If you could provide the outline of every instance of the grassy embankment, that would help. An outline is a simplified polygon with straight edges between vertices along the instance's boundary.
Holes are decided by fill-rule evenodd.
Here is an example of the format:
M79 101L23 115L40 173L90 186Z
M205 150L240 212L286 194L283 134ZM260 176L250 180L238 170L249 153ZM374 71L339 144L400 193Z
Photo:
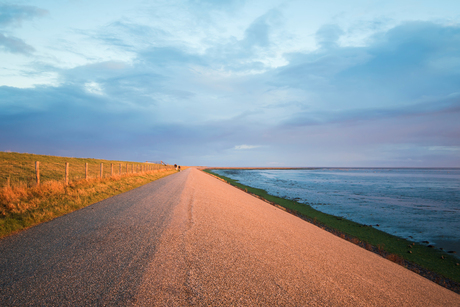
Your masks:
M249 193L257 195L270 202L286 208L288 212L295 214L327 230L364 248L380 254L386 258L410 269L438 283L459 293L460 271L459 259L442 251L419 244L388 234L373 227L360 224L346 219L323 213L314 209L308 205L270 195L264 190L242 185L237 181L230 178L213 173L212 170L204 170L204 171L223 179L232 185L244 190ZM451 280L445 280L443 277Z
M156 164L105 160L72 158L26 154L0 152L0 238L12 233L53 219L110 197L127 191L176 172L172 166L164 166ZM35 161L40 161L40 185L36 186L35 177ZM64 185L65 162L69 162L69 185ZM89 179L85 181L85 163L88 163ZM103 172L103 179L100 178L100 163L104 163ZM114 164L114 174L111 178L111 164ZM152 170L141 172L143 165L145 170L147 166ZM120 163L123 167L120 174ZM128 171L125 169L128 163Z

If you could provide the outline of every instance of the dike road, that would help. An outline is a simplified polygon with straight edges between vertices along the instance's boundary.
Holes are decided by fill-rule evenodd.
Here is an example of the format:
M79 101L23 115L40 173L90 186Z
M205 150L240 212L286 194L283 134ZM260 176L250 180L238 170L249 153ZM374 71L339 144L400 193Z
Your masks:
M0 240L0 306L460 306L460 296L410 271L264 202L194 168L175 174Z

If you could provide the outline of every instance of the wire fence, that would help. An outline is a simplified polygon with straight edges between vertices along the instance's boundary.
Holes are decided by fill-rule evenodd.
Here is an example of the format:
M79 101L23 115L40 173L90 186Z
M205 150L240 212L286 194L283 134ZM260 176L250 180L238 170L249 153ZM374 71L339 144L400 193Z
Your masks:
M172 170L175 166L150 163L115 163L79 162L75 161L69 162L46 162L36 161L33 163L29 162L15 165L3 165L2 173L0 176L0 186L8 187L21 185L34 186L49 181L58 181L67 184L73 181L120 176L133 175L151 172L157 172L163 170Z

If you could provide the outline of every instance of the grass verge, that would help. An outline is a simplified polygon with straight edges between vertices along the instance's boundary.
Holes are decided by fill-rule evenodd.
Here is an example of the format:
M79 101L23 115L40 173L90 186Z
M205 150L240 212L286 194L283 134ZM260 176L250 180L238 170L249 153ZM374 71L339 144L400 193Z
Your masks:
M102 200L122 193L133 189L176 172L174 169L172 170L156 170L148 172L135 174L129 174L122 176L116 176L100 179L94 178L87 181L85 179L70 182L67 186L62 182L50 180L38 186L32 186L30 187L25 184L11 187L4 187L0 189L0 238L41 223L45 222L87 206Z
M460 294L460 260L451 255L436 249L397 237L379 230L371 226L361 224L339 217L320 212L308 205L299 203L295 201L281 198L269 194L264 190L244 185L233 179L213 173L212 170L206 169L205 172L222 179L228 183L236 187L264 200L306 220L342 238L378 254L411 270L451 290Z

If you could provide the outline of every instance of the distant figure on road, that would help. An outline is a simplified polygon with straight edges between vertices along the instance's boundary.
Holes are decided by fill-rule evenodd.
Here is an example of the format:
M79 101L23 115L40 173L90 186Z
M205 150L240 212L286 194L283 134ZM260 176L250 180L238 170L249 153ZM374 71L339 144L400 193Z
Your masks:
M179 173L181 171L181 167L179 165L178 167Z
M177 164L174 164L175 169L177 170L178 169Z

